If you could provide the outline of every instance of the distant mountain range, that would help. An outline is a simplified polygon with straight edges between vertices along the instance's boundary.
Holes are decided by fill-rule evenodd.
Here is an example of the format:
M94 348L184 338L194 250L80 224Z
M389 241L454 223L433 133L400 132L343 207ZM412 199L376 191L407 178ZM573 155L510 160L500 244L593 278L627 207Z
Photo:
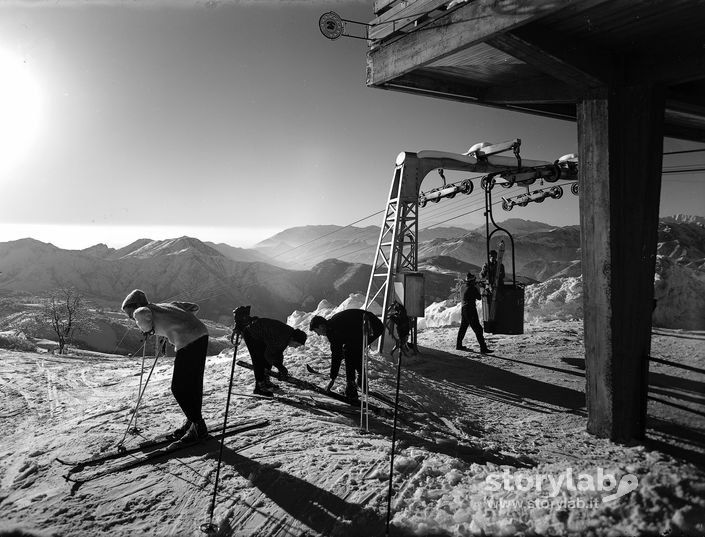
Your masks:
M338 304L352 293L366 293L380 228L370 227L305 226L282 231L251 249L235 248L225 244L205 243L195 238L183 237L166 240L141 239L123 248L115 249L99 244L83 250L66 250L31 239L0 243L0 297L27 301L45 296L49 291L64 287L73 287L88 300L102 309L116 311L125 295L136 287L144 290L152 301L184 300L196 302L201 306L201 316L226 325L231 323L231 309L242 304L252 304L254 314L283 320L294 310L313 310L322 299ZM512 234L513 243L505 233L496 233L492 240L492 248L502 236L508 245L504 261L509 281L515 272L518 283L529 284L555 278L580 276L580 230L578 226L557 227L537 222L512 219L498 224ZM484 229L436 228L422 231L419 247L419 268L426 273L426 303L448 299L458 278L469 271L478 272L487 255ZM705 280L705 219L690 217L670 217L659 223L659 253L671 264L659 263L673 273L673 264L683 268L687 277ZM312 264L306 271L284 268L290 262L299 265ZM369 264L357 259L369 259Z
M511 234L511 238L500 230L493 234L490 247L496 249L499 240L504 240L506 247L504 262L508 274L516 273L518 281L543 281L556 276L574 276L580 274L580 226L558 227L539 222L516 219L509 219L498 224L500 228ZM305 226L286 230L256 245L254 250L287 267L309 268L319 261L331 257L351 262L369 264L373 262L380 231L378 227L352 228L333 226ZM472 229L454 227L425 229L419 232L419 263L429 265L437 258L452 258L478 268L486 261L487 249L485 225ZM659 226L659 254L678 260L683 264L701 265L705 257L704 235L705 217L677 215L661 219Z
M268 262L289 268L306 269L325 259L332 257L349 262L371 264L373 263L380 232L380 228L376 226L368 226L363 228L330 226L306 226L291 228L275 235L255 245L254 250L269 258ZM456 227L432 227L419 230L419 259L440 256L452 256L472 264L481 266L487 257L485 251L485 225L471 229ZM516 237L524 237L537 233L546 233L558 228L547 224L519 219L510 219L500 223L501 227ZM530 244L525 250L531 251ZM501 231L496 238L501 238ZM533 277L530 273L524 276Z
M323 260L331 257L345 261L370 264L374 262L375 249L379 240L380 228L376 226L358 227L346 226L325 225L321 226L302 226L287 229L255 245L254 250L264 257L263 261L289 268L308 269ZM438 239L450 239L462 237L468 233L468 229L457 227L434 227L420 230L420 241L428 241Z
M73 287L86 298L106 308L118 309L122 300L132 289L141 288L152 301L184 300L196 302L201 306L201 315L226 324L230 322L232 308L242 304L252 304L254 314L284 319L294 310L315 306L321 300L342 301L352 293L366 291L371 269L370 265L327 259L306 271L286 269L258 261L236 261L195 238L183 237L161 241L142 239L118 250L96 245L84 250L65 250L31 239L0 243L0 296L41 296L59 287ZM428 300L445 299L456 275L439 271L428 275L426 282Z

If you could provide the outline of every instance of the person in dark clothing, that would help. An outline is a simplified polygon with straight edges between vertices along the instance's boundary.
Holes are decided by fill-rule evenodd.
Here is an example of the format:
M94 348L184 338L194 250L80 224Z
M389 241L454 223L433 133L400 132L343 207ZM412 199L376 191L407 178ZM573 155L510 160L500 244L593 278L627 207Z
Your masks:
M173 436L183 442L190 442L205 438L207 434L207 427L202 415L203 382L209 336L206 326L193 314L199 310L198 304L184 302L150 303L142 290L135 289L124 300L121 307L128 317L134 319L142 333L165 337L175 348L176 352L172 377L171 390L173 395L186 417L184 424L172 432Z
M395 341L395 344L390 353L393 357L394 352L398 350L401 355L406 355L411 351L415 352L413 345L408 342L411 329L411 322L404 306L396 300L389 308L388 321L388 328L390 333Z
M476 284L476 279L474 275L469 272L466 278L466 288L463 295L461 310L461 324L457 336L456 350L466 351L471 350L463 345L463 340L469 327L473 330L480 345L480 353L486 354L494 352L488 348L484 338L482 325L480 323L475 302L481 298L480 292Z
M283 364L283 353L288 346L297 347L305 344L307 337L306 333L275 319L251 317L247 308L247 312L234 310L235 320L235 327L231 336L231 343L235 333L240 333L244 339L250 355L254 371L256 383L254 393L259 395L272 396L271 385L268 378L268 373L274 365L278 369L280 379L288 378L288 370Z
M349 309L337 313L327 320L320 316L314 316L310 323L309 329L319 335L327 337L330 343L331 357L330 381L326 390L331 390L338 375L341 363L345 359L346 379L346 397L352 402L358 401L357 386L362 386L365 380L362 376L363 326L367 329L367 345L372 344L384 331L384 324L371 312L359 309ZM356 371L359 377L356 382Z
M496 250L491 250L489 253L489 263L485 263L482 268L480 274L480 279L486 281L486 287L490 287L490 290L494 289L496 276L497 276L498 254ZM499 264L499 279L496 286L500 287L503 285L503 281L505 277L505 270L503 264Z

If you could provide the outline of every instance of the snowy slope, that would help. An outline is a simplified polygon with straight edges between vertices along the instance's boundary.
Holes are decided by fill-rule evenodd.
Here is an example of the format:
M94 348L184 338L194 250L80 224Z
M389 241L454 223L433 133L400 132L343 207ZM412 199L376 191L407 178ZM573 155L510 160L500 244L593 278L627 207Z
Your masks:
M705 517L705 472L675 455L702 460L702 390L705 374L690 373L686 382L679 368L653 362L650 389L663 402L649 402L649 447L616 445L585 433L584 366L580 322L528 323L522 336L489 336L495 357L454 351L455 327L428 328L419 335L420 354L404 358L400 400L405 408L399 416L393 479L392 535L571 535L702 534ZM172 536L203 535L198 527L208 521L218 456L218 443L212 441L133 469L109 475L73 487L61 477L68 470L53 459L76 459L112 450L125 433L139 388L141 359L104 355L58 357L47 354L0 351L0 390L4 396L0 420L0 535L127 536L142 534ZM360 417L342 403L280 383L282 393L295 401L281 402L252 397L252 372L236 367L228 419L232 423L251 418L268 418L269 425L226 440L213 522L222 536L383 536L385 531L392 424L391 413L369 416L369 432L360 430ZM157 364L137 420L142 435L149 436L179 425L182 419L169 390L172 358L162 358ZM654 335L652 355L702 370L705 334L663 331ZM222 422L232 361L231 349L208 359L203 412L210 423ZM328 362L327 340L312 334L304 348L287 350L286 363L292 374L323 385ZM372 389L394 396L396 366L389 358L372 353L370 365ZM594 491L570 488L566 476L584 483L606 473L615 477L613 488ZM617 491L617 481L634 478L637 482L624 496L603 503L604 498ZM328 315L340 307L358 306L359 298L352 296L344 305L320 304L317 311ZM297 312L289 318L304 326L312 312ZM537 476L547 476L538 489L524 486ZM507 477L511 490L493 487ZM238 358L248 360L247 350L239 348ZM432 314L425 322L442 325ZM306 364L323 373L308 373ZM128 445L140 438L127 435ZM7 533L20 527L24 533Z

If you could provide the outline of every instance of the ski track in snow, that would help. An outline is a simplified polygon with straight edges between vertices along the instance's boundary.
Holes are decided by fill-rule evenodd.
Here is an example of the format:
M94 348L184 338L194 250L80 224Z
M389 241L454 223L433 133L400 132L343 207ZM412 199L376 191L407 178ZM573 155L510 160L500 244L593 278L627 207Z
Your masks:
M522 336L488 336L494 356L454 351L457 327L427 329L419 334L420 354L403 358L400 402L411 410L399 416L393 487L393 535L513 535L520 531L561 535L620 535L677 530L688 536L705 517L705 475L703 469L642 446L619 446L585 433L584 364L580 323L555 322L527 326ZM125 432L137 397L141 357L65 357L0 350L0 425L4 433L0 445L0 533L4 526L26 528L29 535L203 535L198 528L211 520L209 515L220 443L213 439L149 463L72 486L61 477L69 470L53 459L78 460L114 450ZM345 405L275 380L281 394L311 403L326 402L320 407L251 397L252 371L236 366L228 424L251 418L268 418L268 426L226 437L213 520L222 536L360 536L384 534L392 429L390 416L369 415L370 432L359 429L359 417ZM633 472L642 478L639 490L620 503L562 515L555 509L527 513L518 508L490 508L482 485L487 474L504 468L548 471L599 466ZM651 363L649 415L657 426L649 434L657 446L671 445L682 453L702 453L705 374L688 373L665 364ZM127 434L126 446L181 425L182 418L170 391L172 357L159 360L137 416L138 435ZM233 351L208 358L204 391L204 415L209 423L222 424ZM652 355L704 369L701 335L660 331L653 338ZM327 377L307 372L307 364L326 374L329 350L323 339L312 335L304 348L287 351L286 363L292 375L322 385ZM396 364L373 353L370 364L371 388L394 398ZM675 422L694 434L679 436ZM250 360L245 348L239 348L238 359ZM144 381L153 362L145 360ZM335 388L343 389L343 371ZM470 332L466 345L475 343Z

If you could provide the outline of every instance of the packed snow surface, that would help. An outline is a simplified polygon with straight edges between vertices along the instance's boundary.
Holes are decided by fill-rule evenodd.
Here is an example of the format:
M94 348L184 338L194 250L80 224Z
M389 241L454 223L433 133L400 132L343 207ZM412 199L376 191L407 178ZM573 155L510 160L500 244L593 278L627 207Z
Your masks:
M648 438L644 445L618 445L586 433L585 382L581 323L571 321L527 322L522 335L488 335L494 356L455 350L457 307L438 304L427 310L419 336L418 354L402 358L394 464L390 459L394 421L393 407L371 397L370 402L382 411L361 419L359 411L337 400L278 381L280 399L268 400L252 396L253 378L251 370L235 366L228 417L229 424L256 418L269 420L264 426L225 438L214 512L210 515L220 444L214 439L128 469L105 474L78 484L63 480L69 469L55 459L80 460L98 453L112 453L127 431L126 447L180 425L183 418L169 390L173 356L158 360L136 418L139 435L127 432L140 384L148 375L154 359L81 353L65 355L0 350L0 426L0 535L66 536L107 535L197 536L202 524L213 522L220 536L385 536L390 476L392 489L389 535L595 535L705 535L705 473L702 468L705 403L705 333L659 329L653 336L650 370ZM207 361L203 413L210 424L223 423L233 358L232 347ZM327 340L311 333L305 347L287 350L285 361L292 375L325 386L330 357ZM374 352L370 354L371 389L395 398L397 360ZM329 316L340 308L361 306L357 295L340 306L322 302L315 312L293 312L288 322L306 329L313 314ZM243 344L237 351L238 360L250 360ZM471 331L464 344L478 348ZM73 474L88 477L95 466ZM334 388L342 391L343 374Z

